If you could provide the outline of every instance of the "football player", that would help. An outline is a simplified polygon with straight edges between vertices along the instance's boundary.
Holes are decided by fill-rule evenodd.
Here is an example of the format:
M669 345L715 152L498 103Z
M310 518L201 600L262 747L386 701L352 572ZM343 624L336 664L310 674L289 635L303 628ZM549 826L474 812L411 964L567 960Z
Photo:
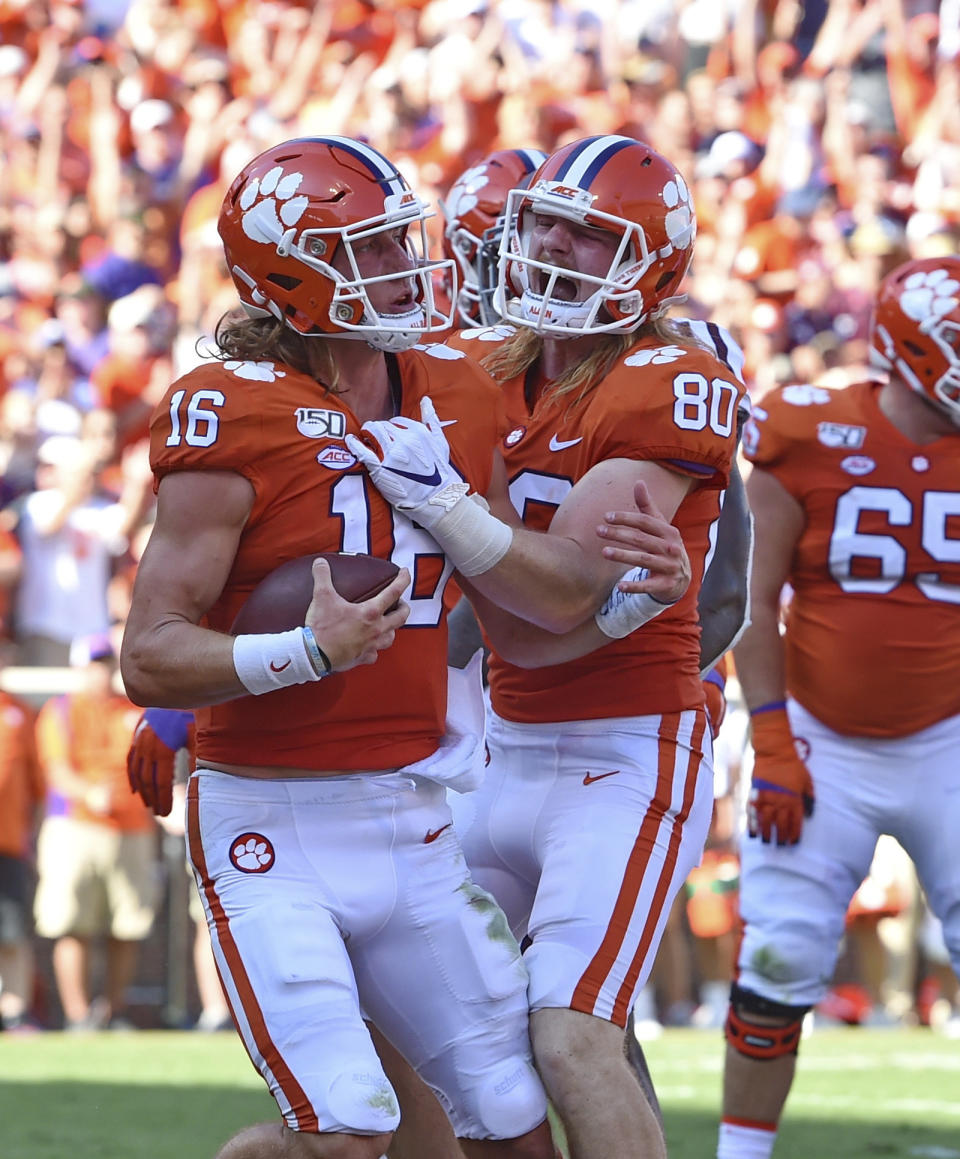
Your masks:
M448 292L456 302L455 322L461 328L495 324L498 318L493 309L492 300L507 197L511 189L526 187L530 178L547 155L538 149L506 149L495 151L462 173L451 186L445 199L439 201L444 220L444 253L456 260L459 289L448 283Z
M472 875L499 899L515 932L525 934L534 1058L575 1154L583 1159L631 1154L666 1155L662 1133L623 1053L623 1030L634 999L648 975L672 899L701 854L711 812L713 776L700 670L697 596L733 460L743 383L688 330L663 317L676 300L693 251L695 220L689 192L676 167L643 143L624 137L602 135L568 144L547 158L528 185L508 195L494 307L502 321L493 327L461 331L447 346L468 351L498 380L510 422L502 444L511 501L526 526L580 536L584 525L601 525L607 559L637 562L620 544L628 537L629 520L602 521L602 513L627 512L635 491L648 496L681 537L693 571L687 594L668 607L648 601L646 623L617 624L626 580L594 619L607 644L582 658L572 651L569 635L549 637L516 618L481 571L461 579L492 643L487 773L481 788L465 797L458 824ZM391 503L418 512L424 507L387 473L401 466L400 447L425 470L439 433L406 426L388 446L381 425L372 425L381 452L358 452ZM456 563L463 553L442 520L433 520L431 532Z
M483 764L483 708L474 669L447 689L445 589L453 569L548 632L576 633L585 648L606 637L592 617L626 568L597 551L596 537L614 500L642 504L650 575L618 602L617 627L638 623L683 595L691 577L680 535L659 514L640 478L613 492L595 477L570 496L584 518L561 536L525 531L511 511L496 447L503 428L499 391L470 360L443 346L418 344L451 322L433 300L432 281L445 264L422 259L427 209L386 157L349 137L316 137L283 142L250 161L227 192L218 222L225 256L247 316L224 318L216 333L219 356L172 383L151 421L151 452L158 493L157 521L139 567L121 655L125 686L136 703L196 710L197 767L187 793L187 844L206 911L217 964L238 1031L282 1112L282 1123L255 1125L224 1145L218 1159L377 1159L388 1147L400 1113L364 1020L370 1019L441 1097L466 1155L553 1159L544 1093L530 1060L524 965L499 909L466 873L444 786L467 787ZM383 593L356 605L338 597L325 561L314 564L313 596L303 625L286 632L230 632L249 592L280 563L321 550L391 557L402 569ZM395 511L357 460L372 453L358 440L363 427L380 437L379 487L394 487ZM427 433L431 450L429 470L405 447L411 431ZM486 495L503 519L468 495ZM448 541L452 555L442 553L432 532Z
M746 484L757 527L751 622L734 654L751 721L755 761L748 804L748 840L743 841L740 904L744 930L726 1026L727 1047L717 1159L765 1159L772 1153L782 1110L793 1080L804 1014L823 998L832 977L849 902L869 870L879 834L892 834L912 858L933 912L941 919L954 970L960 973L960 868L955 839L960 821L960 683L955 679L960 648L960 261L952 255L908 262L891 272L880 285L871 330L872 359L884 378L835 390L794 384L765 395L744 432L744 449L754 468ZM785 634L780 636L781 591L788 582L793 588Z
M444 253L456 260L460 286L456 299L455 324L464 329L495 326L503 320L492 304L498 281L501 243L506 223L507 199L512 189L525 189L547 154L535 149L497 150L459 176L439 204L444 217ZM710 718L715 732L723 715L722 680L717 674L717 664L741 629L746 616L751 527L741 476L735 464L716 531L717 551L711 555L700 598L702 627L701 666L705 675L710 674L707 703L717 705ZM730 334L716 324L686 319L683 323L698 342L717 355L739 379L743 376L743 354ZM480 643L480 635L468 601L460 601L451 617L451 641L464 662ZM750 411L746 399L737 421L740 427ZM514 295L509 281L505 287L507 299Z

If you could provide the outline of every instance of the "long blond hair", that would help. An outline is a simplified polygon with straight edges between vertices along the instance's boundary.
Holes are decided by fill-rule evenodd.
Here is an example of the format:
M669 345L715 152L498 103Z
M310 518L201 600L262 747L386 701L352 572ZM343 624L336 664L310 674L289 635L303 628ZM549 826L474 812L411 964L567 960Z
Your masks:
M249 318L236 312L229 312L219 319L214 335L220 358L247 361L277 361L312 377L333 394L337 393L339 373L328 339L316 336L306 337L293 330L281 321L272 317L260 318Z
M677 321L662 317L646 323L629 333L603 335L591 353L568 369L557 379L548 384L541 398L555 401L568 396L570 407L576 407L629 349L644 339L654 336L663 342L689 348L701 349L701 343ZM503 382L522 375L541 358L544 338L531 329L519 326L510 338L481 360L481 364L493 378Z

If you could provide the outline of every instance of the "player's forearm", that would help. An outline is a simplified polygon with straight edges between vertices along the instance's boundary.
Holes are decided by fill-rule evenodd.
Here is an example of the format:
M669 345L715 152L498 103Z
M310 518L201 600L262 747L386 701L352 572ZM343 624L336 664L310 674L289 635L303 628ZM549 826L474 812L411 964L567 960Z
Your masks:
M751 623L733 650L737 674L747 706L752 710L762 705L783 700L786 694L785 671L783 647L779 631L779 609L760 603L751 608Z
M699 605L701 623L700 666L702 672L709 669L728 651L747 621L748 615L747 584L745 579L739 588L731 587L725 589L723 594L705 597L702 590Z
M568 633L590 619L603 602L622 568L612 568L594 555L591 559L575 540L563 536L547 535L522 529L514 529L510 547L494 568L471 577L469 582L475 590L507 612L549 633L558 634Z
M473 587L465 585L465 590L492 647L502 659L523 668L536 668L560 664L583 656L611 642L597 627L592 616L566 633L558 634L514 615L484 596Z
M185 709L220 703L248 694L234 666L232 637L181 621L167 621L141 631L133 624L128 623L121 651L121 672L127 696L136 704L151 707Z

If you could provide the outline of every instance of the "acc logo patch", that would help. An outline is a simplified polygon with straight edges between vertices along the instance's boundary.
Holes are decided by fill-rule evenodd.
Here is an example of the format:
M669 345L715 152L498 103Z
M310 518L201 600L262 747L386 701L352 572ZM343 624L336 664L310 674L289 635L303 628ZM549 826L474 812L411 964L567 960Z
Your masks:
M241 872L257 874L269 871L275 863L275 853L271 842L262 833L248 832L240 835L232 841L229 856L232 865Z
M876 465L874 460L866 456L847 456L840 464L842 469L848 473L857 476L862 476L870 473L875 469Z
M504 438L504 443L506 447L512 447L518 444L526 434L526 428L522 426L512 429Z
M754 456L758 448L760 437L760 431L755 420L752 416L744 425L742 433L742 441L744 453L750 457Z
M316 456L317 463L332 470L346 470L353 466L357 461L354 455L343 446L337 445L330 445Z
M339 411L315 408L299 407L296 411L297 431L308 438L343 438L346 433L346 416Z
M831 394L829 390L808 384L793 384L782 389L781 396L784 402L797 406L822 405L830 401Z
M863 445L866 433L866 427L830 422L822 422L817 424L817 438L822 445L833 448L858 449Z

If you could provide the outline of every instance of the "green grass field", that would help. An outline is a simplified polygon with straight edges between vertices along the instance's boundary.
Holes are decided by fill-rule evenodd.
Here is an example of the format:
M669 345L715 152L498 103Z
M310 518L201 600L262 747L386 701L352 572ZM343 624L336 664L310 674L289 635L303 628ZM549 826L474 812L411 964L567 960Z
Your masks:
M244 1124L275 1116L275 1107L232 1033L209 1035L168 1032L137 1032L122 1034L0 1036L0 1159L211 1159L219 1144ZM800 1068L775 1154L776 1159L960 1159L960 1045L923 1030L819 1031L803 1042ZM672 1030L645 1047L664 1108L671 1159L713 1159L723 1046L717 1032Z

